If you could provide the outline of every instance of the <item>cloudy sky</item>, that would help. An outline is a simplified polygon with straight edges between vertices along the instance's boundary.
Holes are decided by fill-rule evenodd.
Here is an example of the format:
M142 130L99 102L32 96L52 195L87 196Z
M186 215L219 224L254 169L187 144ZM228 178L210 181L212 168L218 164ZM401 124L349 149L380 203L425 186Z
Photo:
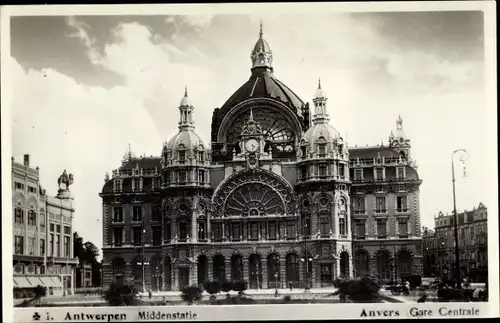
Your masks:
M349 146L385 144L399 114L403 118L405 131L412 141L412 156L417 162L423 183L421 187L421 213L423 225L433 226L433 216L440 210L450 212L452 208L450 159L453 149L464 148L470 152L467 168L467 180L457 180L458 209L470 209L481 201L487 205L494 203L488 194L491 180L487 151L491 144L486 123L491 115L485 105L483 14L479 11L445 12L356 13L322 13L295 15L236 15L16 17L11 19L11 43L13 99L13 156L20 161L24 152L31 155L32 165L41 167L42 184L51 195L57 192L56 178L66 169L75 175L73 190L76 197L75 230L101 247L101 201L98 194L102 187L105 173L117 168L129 142L136 154L159 155L162 142L177 131L178 106L186 84L195 109L196 129L208 143L210 136L210 124L213 109L220 106L250 75L250 52L258 36L260 18L264 23L264 36L273 50L275 75L292 89L305 101L311 101L319 76L329 99L328 104L332 124L348 138Z

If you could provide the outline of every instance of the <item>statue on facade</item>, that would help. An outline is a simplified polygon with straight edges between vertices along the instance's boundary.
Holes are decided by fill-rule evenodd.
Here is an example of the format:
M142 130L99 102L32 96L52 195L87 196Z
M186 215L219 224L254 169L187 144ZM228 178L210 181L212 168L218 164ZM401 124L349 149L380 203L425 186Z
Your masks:
M66 170L65 169L63 173L58 179L58 185L60 190L69 190L69 186L73 184L74 180L74 178L72 174L67 174Z

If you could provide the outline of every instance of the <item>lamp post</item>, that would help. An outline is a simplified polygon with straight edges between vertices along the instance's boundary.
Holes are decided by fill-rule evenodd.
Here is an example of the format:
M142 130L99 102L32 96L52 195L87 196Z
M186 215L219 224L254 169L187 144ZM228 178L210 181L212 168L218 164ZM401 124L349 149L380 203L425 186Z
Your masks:
M460 257L458 233L458 216L456 208L455 180L454 161L455 154L459 153L463 154L460 157L461 162L463 163L467 160L468 156L468 152L463 149L458 149L453 151L452 156L452 161L451 165L452 169L452 176L453 198L454 227L455 245L455 251L456 273L456 278L457 288L459 289L461 288L460 275Z
M308 235L304 235L305 245L304 257L300 259L301 261L305 263L306 267L306 278L307 278L305 290L306 288L306 290L310 288L310 278L309 263L312 262L312 258L310 257L309 257L307 241L308 243ZM305 232L310 233L307 231L308 229L307 221L304 225Z

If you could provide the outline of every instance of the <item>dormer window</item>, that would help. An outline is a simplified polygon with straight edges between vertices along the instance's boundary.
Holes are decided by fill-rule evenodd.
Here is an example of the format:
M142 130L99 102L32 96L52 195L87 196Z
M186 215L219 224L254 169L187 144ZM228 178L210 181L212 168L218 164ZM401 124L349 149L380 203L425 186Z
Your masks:
M186 152L184 151L179 151L178 154L179 158L178 159L180 164L184 164L186 160Z
M375 170L375 180L376 180L380 181L384 179L384 169L381 167L376 167Z
M405 178L405 168L403 167L396 167L396 176L398 179L402 179Z
M205 152L201 151L199 152L198 153L198 162L203 163L204 161L204 153Z
M354 172L354 180L359 181L361 181L363 178L363 171L360 167L360 169L355 169Z
M306 146L302 146L301 149L301 151L302 157L306 157L307 153L306 148Z
M326 144L324 143L322 143L318 145L318 151L319 157L324 157L326 154Z

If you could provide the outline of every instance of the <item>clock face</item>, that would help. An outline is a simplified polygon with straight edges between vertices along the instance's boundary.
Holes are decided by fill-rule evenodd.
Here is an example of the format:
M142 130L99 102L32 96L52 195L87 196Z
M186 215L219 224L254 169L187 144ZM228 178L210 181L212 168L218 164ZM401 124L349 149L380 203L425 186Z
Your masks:
M259 146L259 142L255 139L250 139L245 143L245 147L248 152L256 152L258 150Z

